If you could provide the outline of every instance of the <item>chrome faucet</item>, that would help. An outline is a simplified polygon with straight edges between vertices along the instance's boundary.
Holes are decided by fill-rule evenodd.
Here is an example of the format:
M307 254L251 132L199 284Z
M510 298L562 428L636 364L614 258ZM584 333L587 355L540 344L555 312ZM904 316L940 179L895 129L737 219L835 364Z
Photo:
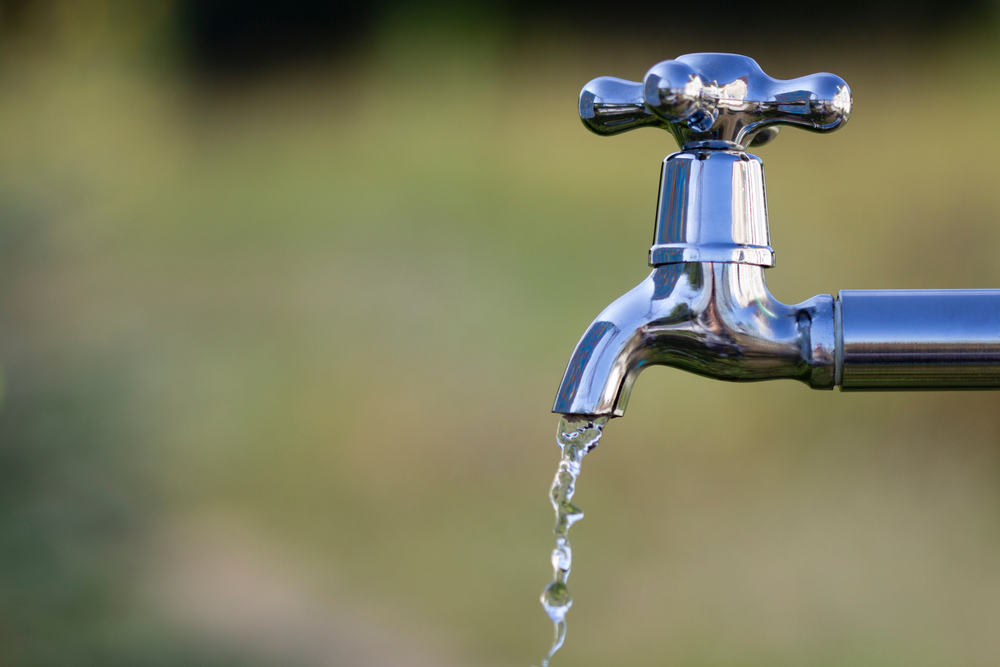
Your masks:
M764 269L775 265L770 245L762 161L745 150L773 140L783 124L818 132L835 131L848 121L853 103L849 87L840 77L824 73L786 81L771 78L748 56L709 53L687 55L655 65L640 84L610 77L594 78L581 92L578 110L586 128L605 136L648 126L668 130L682 147L663 161L653 244L648 254L652 273L642 283L609 306L588 328L572 355L558 391L553 413L623 416L635 378L648 365L667 365L723 380L742 382L782 378L800 379L814 389L870 390L1000 389L1000 290L840 291L837 298L823 294L791 307L774 299L765 285Z

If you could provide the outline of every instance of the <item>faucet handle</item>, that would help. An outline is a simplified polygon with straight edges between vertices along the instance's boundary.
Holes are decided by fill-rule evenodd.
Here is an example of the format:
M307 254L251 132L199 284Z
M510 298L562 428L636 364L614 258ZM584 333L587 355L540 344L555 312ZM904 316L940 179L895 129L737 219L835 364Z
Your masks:
M589 129L600 135L610 135L646 126L654 126L670 131L682 147L739 148L766 143L776 135L780 125L792 125L818 132L832 131L846 123L850 116L852 99L849 87L840 77L824 73L788 80L777 80L765 74L753 59L733 54L705 53L688 55L659 63L650 69L641 84L607 76L594 79L582 89L579 102L580 117Z

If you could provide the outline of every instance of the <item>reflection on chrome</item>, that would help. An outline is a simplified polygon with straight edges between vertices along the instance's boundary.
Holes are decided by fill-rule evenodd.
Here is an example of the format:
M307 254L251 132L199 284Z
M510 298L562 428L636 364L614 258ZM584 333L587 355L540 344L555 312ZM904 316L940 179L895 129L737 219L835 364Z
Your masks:
M763 267L731 262L689 262L657 266L646 280L607 308L589 328L574 351L558 393L553 411L562 414L623 415L633 383L641 370L649 365L667 365L731 382L784 378L798 379L815 388L833 388L835 347L833 297L824 294L796 306L787 306L772 298L764 282Z
M766 75L755 61L745 55L706 53L687 55L657 64L650 69L641 83L609 77L595 78L582 89L579 104L580 116L586 126L597 134L608 135L650 125L671 131L681 146L711 142L728 142L745 149L754 140L755 133L768 126L780 124L793 125L819 132L835 130L848 121L853 100L849 88L842 79L832 74L822 73L790 80L779 80ZM760 145L775 135L769 132L753 143Z
M559 388L553 410L562 414L622 416L637 374L649 365L667 365L727 381L753 381L782 378L797 379L816 389L885 390L1000 388L1000 290L842 291L837 298L824 294L792 307L774 300L765 284L763 270L775 264L769 240L763 163L744 149L774 139L780 126L789 125L819 132L836 130L849 120L853 98L845 81L829 73L783 81L770 78L751 58L729 54L693 54L656 64L641 83L606 77L594 79L581 91L579 111L585 126L603 136L648 126L669 130L683 149L665 159L662 170L655 233L649 256L653 271L645 281L610 305L588 328L574 351Z

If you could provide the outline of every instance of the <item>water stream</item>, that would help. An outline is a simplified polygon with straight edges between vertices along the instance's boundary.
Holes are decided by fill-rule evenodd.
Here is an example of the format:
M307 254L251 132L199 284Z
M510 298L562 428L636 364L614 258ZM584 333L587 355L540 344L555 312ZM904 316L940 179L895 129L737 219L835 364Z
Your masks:
M606 416L594 417L575 415L562 415L558 426L557 441L562 452L561 460L550 491L550 498L556 517L554 532L556 545L552 553L553 580L541 594L541 603L554 625L554 638L550 649L540 667L548 667L550 659L563 644L566 633L566 614L572 605L572 599L566 584L571 569L572 552L568 537L569 528L583 517L583 512L572 503L576 482L580 473L582 458L598 445L604 427L608 420Z

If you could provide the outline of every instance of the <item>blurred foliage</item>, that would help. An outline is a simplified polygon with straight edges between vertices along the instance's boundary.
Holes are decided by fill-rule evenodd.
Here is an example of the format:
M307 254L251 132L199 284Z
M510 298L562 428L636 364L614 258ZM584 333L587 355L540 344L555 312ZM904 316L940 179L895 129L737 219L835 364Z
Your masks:
M746 51L777 77L832 70L851 82L857 106L850 125L828 138L788 130L760 152L767 165L772 238L780 264L768 274L773 293L788 303L844 288L994 287L1000 282L996 153L1000 138L988 119L1000 98L993 24L927 35L816 42L680 35L585 40L549 24L523 31L472 14L399 11L378 24L369 41L335 60L308 60L234 79L188 68L174 4L30 3L0 20L0 361L5 379L0 442L0 665L529 665L543 654L551 630L536 598L548 579L551 519L546 492L558 458L549 406L572 345L601 308L645 277L659 160L673 148L667 136L643 131L604 141L587 133L574 116L578 88L596 74L638 78L656 60L698 50ZM812 392L797 384L728 385L656 368L641 376L626 417L609 424L603 446L588 458L576 498L589 515L574 531L576 605L558 665L987 665L1000 659L995 629L1000 616L1000 424L993 394L848 394Z

